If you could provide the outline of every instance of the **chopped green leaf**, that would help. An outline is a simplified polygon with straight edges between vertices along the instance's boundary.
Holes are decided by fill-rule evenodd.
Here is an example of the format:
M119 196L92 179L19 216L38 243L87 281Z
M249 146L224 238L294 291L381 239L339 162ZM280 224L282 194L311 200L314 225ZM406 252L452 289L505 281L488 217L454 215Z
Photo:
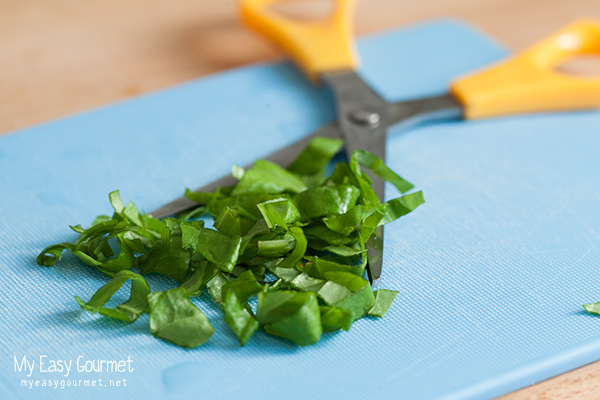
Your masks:
M293 237L295 241L295 246L291 253L280 263L276 266L279 268L292 268L296 266L302 259L305 255L307 248L307 240L304 234L302 229L298 227L290 227L290 233Z
M261 292L258 298L257 315L257 319L264 327L266 332L273 335L282 337L302 346L314 344L320 339L322 331L319 306L315 294L311 292L298 292L281 290L274 292Z
M348 236L357 226L360 222L362 218L363 214L362 208L359 204L345 213L339 214L333 214L327 217L323 218L323 221L328 228L345 236Z
M583 306L585 310L591 313L600 315L600 302L595 302L597 303L592 303L584 304Z
M191 251L182 248L177 242L170 242L166 244L161 243L154 246L150 251L146 260L142 265L140 272L144 275L152 273L157 273L174 279L179 282L184 282L186 278L191 258Z
M302 291L311 291L316 293L324 286L325 282L323 279L314 278L307 273L303 272L294 278L291 283L293 288Z
M340 308L327 306L320 306L321 320L322 327L324 332L332 332L341 329L345 331L349 330L351 325L353 322L353 318L352 313L346 310Z
M336 187L324 186L314 187L306 190L300 193L293 198L294 203L300 212L303 221L308 221L312 219L329 215L345 213L355 205L360 193L357 188L351 185L340 185Z
M151 334L159 338L165 340L182 347L194 348L206 342L214 332L214 329L204 314L190 301L185 289L181 288L176 288L165 292L154 292L149 296L150 310L149 325Z
M331 139L319 137L317 137L311 141L307 147L287 168L288 171L298 175L314 175L319 173L324 168L334 155L339 152L343 144L342 140Z
M201 254L207 259L216 265L220 269L225 272L231 272L238 258L241 242L242 240L240 236L234 236L230 237L210 229L203 229L200 234L195 250Z
M373 307L369 310L368 315L379 317L381 318L386 314L399 291L388 290L384 289L379 289L374 292L375 298L375 303Z
M242 178L231 193L234 196L252 193L282 193L287 192L298 193L306 190L306 187L300 178L293 174L285 170L276 164L263 160L258 160L251 169L245 172Z
M236 210L228 207L225 207L214 222L214 228L220 232L228 236L244 236L248 231L255 223L255 222Z
M222 288L231 281L226 275L219 271L215 276L208 281L206 285L209 293L215 302L221 306L222 306L223 302Z
M369 240L375 230L379 225L386 215L387 209L387 205L385 203L370 210L369 210L363 218L360 230L360 234L361 238L365 241Z
M228 291L225 297L224 306L224 320L237 337L241 346L244 346L259 327L259 324L256 320L249 306L240 301L234 291Z
M150 289L146 281L142 276L130 271L120 271L106 284L97 291L87 303L83 302L78 296L74 297L82 309L87 311L127 322L133 322L142 314L148 305L148 296L150 293ZM114 309L103 307L128 279L132 281L130 296L128 300Z
M185 289L189 296L199 296L202 290L206 285L217 273L217 269L207 260L202 260L194 264L194 273L180 286Z
M384 204L387 204L387 209L384 217L380 224L386 224L395 220L411 212L419 206L425 202L422 191L412 193L389 201Z
M362 317L375 305L375 299L369 283L359 276L349 273L348 272L325 272L324 275L327 281L317 294L328 305L344 309L352 313L353 321Z
M270 200L287 197L287 194L257 193L248 193L250 194L245 194L228 197L216 197L208 203L208 211L216 220L226 207L237 211L239 214L256 221L262 218L262 216L257 206L260 203Z
M70 251L74 251L76 247L74 243L62 243L58 244L52 245L44 249L38 256L36 260L38 265L43 266L52 266L56 264L62 257L62 251L66 249Z
M250 296L256 294L265 290L266 288L256 282L256 280L252 272L249 270L242 273L238 278L222 287L222 295L224 299L224 303L225 321L238 338L240 345L244 346L258 328L259 326L250 308L246 302Z
M185 196L189 199L198 203L202 205L206 205L217 198L220 197L219 193L203 192L194 192L188 189L186 189L185 194Z
M297 276L301 274L299 271L293 268L281 268L276 265L267 265L267 267L271 273L282 280L286 282L290 282L294 280Z
M287 224L294 224L300 221L300 214L298 210L290 200L285 198L281 198L264 202L257 205L261 213L269 228L273 228L275 226L279 226L287 229Z
M364 270L364 266L360 265L348 265L339 263L332 261L314 257L311 262L305 265L304 271L313 277L320 279L328 279L327 277L336 272L344 272L359 276L363 274Z
M264 287L257 282L255 277L251 270L247 270L241 274L238 278L230 282L223 286L222 291L223 295L225 295L230 291L234 291L240 301L245 302L250 296L258 293L264 290Z
M370 169L376 176L393 184L401 193L404 193L415 187L411 183L406 181L386 166L383 161L371 153L363 150L354 150L352 157L357 160L359 164Z

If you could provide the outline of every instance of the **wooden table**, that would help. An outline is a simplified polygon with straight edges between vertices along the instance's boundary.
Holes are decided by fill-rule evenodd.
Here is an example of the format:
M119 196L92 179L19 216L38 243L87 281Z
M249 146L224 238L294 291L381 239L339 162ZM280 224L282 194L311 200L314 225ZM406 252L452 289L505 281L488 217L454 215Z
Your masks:
M219 71L255 62L275 59L283 56L263 40L241 26L237 17L235 0L0 0L0 134ZM391 27L438 17L457 17L468 21L497 38L513 50L519 50L572 21L586 15L600 19L600 0L363 0L359 7L356 29L358 35ZM505 400L544 399L600 399L600 361L501 398ZM327 5L319 1L306 1L310 4L288 6L286 12L301 16L317 14L327 11Z

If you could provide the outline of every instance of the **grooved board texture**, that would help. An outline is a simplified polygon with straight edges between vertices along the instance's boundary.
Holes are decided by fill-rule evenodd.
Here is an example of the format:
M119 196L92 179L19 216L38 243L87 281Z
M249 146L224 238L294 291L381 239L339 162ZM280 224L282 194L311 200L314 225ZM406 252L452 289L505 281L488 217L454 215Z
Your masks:
M388 165L425 192L426 204L387 228L382 287L401 291L383 320L363 318L348 332L328 334L315 346L300 348L259 331L243 349L221 319L220 312L204 294L196 302L217 329L208 343L194 350L183 350L150 336L146 316L129 325L79 311L73 295L87 299L108 279L69 255L53 268L37 267L34 257L47 245L76 238L68 224L89 224L97 214L112 212L106 194L120 188L122 197L148 211L226 173L233 163L242 165L291 143L335 117L329 92L310 86L291 65L281 64L246 67L0 137L0 313L0 398L137 398L213 399L316 398L489 399L600 359L600 319L583 312L581 304L600 299L597 269L600 264L600 156L600 113L594 111L523 116L479 121L432 124L407 130L391 128L387 152ZM361 75L390 102L443 93L452 78L505 56L505 49L461 22L438 21L360 39ZM77 360L124 360L130 356L132 372L77 372ZM70 375L40 371L40 355L47 370L51 360L72 360ZM32 376L15 370L15 356L20 364L24 356L35 361ZM61 387L62 381L100 380L103 387ZM21 380L52 380L52 387L21 387ZM154 291L174 286L165 279L150 278ZM125 387L106 386L110 380L126 380ZM389 185L388 198L398 195Z

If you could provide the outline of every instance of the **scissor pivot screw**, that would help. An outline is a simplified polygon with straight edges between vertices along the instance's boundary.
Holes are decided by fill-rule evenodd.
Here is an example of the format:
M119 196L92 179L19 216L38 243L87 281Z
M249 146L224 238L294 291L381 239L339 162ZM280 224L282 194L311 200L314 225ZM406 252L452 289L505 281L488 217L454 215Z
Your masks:
M351 120L356 123L364 126L368 126L374 128L379 125L381 120L381 116L377 112L373 112L369 111L359 110L360 111L355 111L350 114Z

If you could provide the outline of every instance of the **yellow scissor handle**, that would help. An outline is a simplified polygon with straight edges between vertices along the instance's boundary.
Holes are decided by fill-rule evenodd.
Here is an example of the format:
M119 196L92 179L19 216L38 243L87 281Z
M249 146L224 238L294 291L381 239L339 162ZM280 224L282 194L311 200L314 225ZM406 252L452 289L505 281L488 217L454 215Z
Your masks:
M241 0L242 18L247 25L277 43L287 51L294 60L314 82L319 82L319 77L321 73L339 70L355 69L357 61L353 42L352 23L355 7L357 0L335 0L335 11L327 19L314 21L300 21L289 19L269 9L270 5L287 1L285 0Z
M559 111L600 107L600 77L579 76L556 72L555 67L573 55L588 54L600 55L600 24L593 20L582 20L573 24L535 45L522 53L481 72L473 74L453 82L449 90L464 104L465 118L471 119L509 114L549 111Z

